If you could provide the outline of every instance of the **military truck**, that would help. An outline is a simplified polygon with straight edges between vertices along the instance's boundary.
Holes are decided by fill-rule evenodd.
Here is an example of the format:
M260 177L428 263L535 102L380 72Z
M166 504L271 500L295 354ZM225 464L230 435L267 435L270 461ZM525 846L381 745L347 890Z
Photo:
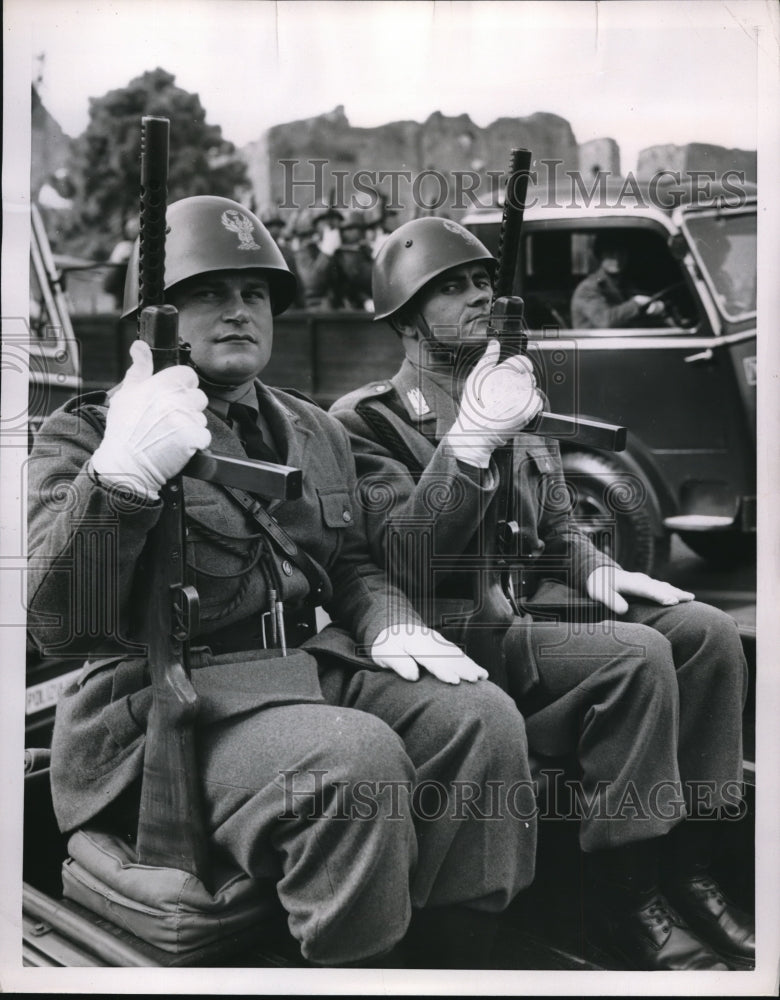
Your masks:
M528 208L523 250L516 269L517 290L526 298L532 352L555 410L628 425L630 446L624 454L598 454L561 442L580 523L630 567L648 569L662 560L671 532L677 531L699 551L724 560L742 556L755 528L755 197L738 205L678 203L672 210L649 207ZM31 650L28 665L24 838L23 961L28 966L162 966L295 967L301 963L279 913L270 906L249 931L228 933L196 949L170 953L146 944L120 920L97 915L62 897L62 865L68 849L54 822L48 783L48 745L57 693L81 664L74 661L39 661ZM33 269L36 298L32 325L30 428L74 392L108 387L122 377L136 330L113 310L70 315L61 265L51 256L39 220L34 225ZM394 331L362 312L290 312L276 319L274 357L265 374L270 383L303 390L324 406L358 384L393 374L402 352ZM571 970L605 968L598 955L582 953L581 915L570 885L578 884L576 824L560 822L558 815L542 820L538 878L507 913L496 967ZM588 254L593 236L603 228L623 230L637 248L645 290L666 302L669 321L663 327L589 331L571 329L568 305L575 284L592 267ZM746 709L746 811L733 825L717 876L735 901L749 909L754 903L754 697ZM487 211L469 215L465 223L493 249L497 249L499 213ZM728 272L745 297L737 300L713 265L712 246L726 233L729 241Z
M692 184L636 188L634 195L615 182L588 198L582 190L551 192L526 209L521 249L516 262L515 291L524 298L534 357L553 410L625 425L629 431L626 451L606 455L562 439L563 462L578 519L625 567L661 573L674 532L697 554L721 567L748 561L755 551L756 509L756 187L711 184L703 197ZM627 284L665 305L660 321L643 315L621 328L578 328L570 307L575 289L594 268L593 242L606 235L619 237L628 254ZM496 253L502 214L495 209L470 212L462 222Z

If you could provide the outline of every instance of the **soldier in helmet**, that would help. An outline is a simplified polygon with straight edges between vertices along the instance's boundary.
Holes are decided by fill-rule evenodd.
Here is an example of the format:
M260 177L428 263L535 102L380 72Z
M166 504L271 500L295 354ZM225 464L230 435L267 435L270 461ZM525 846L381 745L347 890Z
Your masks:
M331 309L336 307L337 303L334 285L333 254L341 241L337 224L342 214L330 208L315 211L305 207L298 215L295 226L294 268L300 284L300 297L303 307L309 309Z
M333 278L336 299L340 307L370 311L373 307L371 296L371 283L373 259L371 249L365 238L366 221L362 212L353 209L347 212L340 224L340 244L333 254Z
M304 958L317 965L400 962L385 955L404 937L413 911L421 933L443 920L487 926L533 876L535 840L533 802L523 820L517 816L518 791L529 778L523 724L510 698L484 678L486 672L440 636L423 629L419 618L369 558L347 435L339 423L305 398L270 388L259 380L272 352L273 320L294 298L296 281L264 227L250 211L227 199L199 195L169 206L164 295L178 309L180 338L190 346L191 361L154 374L148 345L136 340L125 380L109 392L79 397L51 415L39 433L29 464L30 629L39 648L89 657L78 681L66 688L57 706L51 772L54 809L64 833L91 823L131 832L137 817L144 740L151 699L145 658L126 651L138 643L137 612L145 593L147 536L161 514L160 487L205 446L227 455L260 457L304 468L303 497L266 505L268 517L258 520L221 485L185 478L188 566L200 596L201 616L191 679L209 708L197 729L204 820L215 853L233 869L274 884ZM261 620L283 601L289 657L262 636ZM455 817L425 803L430 792L446 796L467 787L472 808ZM124 316L137 311L138 245L129 267ZM332 623L312 635L307 608L323 601ZM85 622L74 617L79 595L88 595ZM106 534L85 553L84 537Z
M714 608L693 602L693 595L639 573L626 573L576 529L570 515L557 442L522 431L542 405L531 363L521 355L500 361L498 341L487 338L495 259L474 235L449 219L423 218L404 224L389 237L375 261L373 284L376 319L388 321L400 336L407 357L389 381L373 383L338 400L330 410L350 432L374 551L433 624L455 609L476 608L482 621L460 636L466 648L506 687L524 714L533 760L575 760L582 800L592 804L580 821L580 844L590 887L586 933L621 966L651 970L748 968L754 959L753 920L726 900L708 873L717 834L741 795L741 717L748 674L734 620ZM520 569L512 575L515 603L494 587L480 526L492 504L519 528ZM586 598L603 626L585 629L552 618L547 608L573 605ZM512 448L512 477L502 484L495 450L507 444ZM488 626L497 638L492 645L484 640Z
M286 223L277 210L270 210L262 217L262 221L272 238L281 251L287 265L295 275L294 253L288 235L288 228Z

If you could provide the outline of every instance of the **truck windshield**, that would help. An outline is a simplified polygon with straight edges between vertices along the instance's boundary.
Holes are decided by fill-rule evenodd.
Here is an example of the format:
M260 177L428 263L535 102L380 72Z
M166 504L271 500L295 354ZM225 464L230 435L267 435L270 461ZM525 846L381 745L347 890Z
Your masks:
M685 219L685 225L703 268L705 278L712 288L719 310L730 319L738 319L756 312L756 300L757 251L756 246L756 213L713 213L691 215Z

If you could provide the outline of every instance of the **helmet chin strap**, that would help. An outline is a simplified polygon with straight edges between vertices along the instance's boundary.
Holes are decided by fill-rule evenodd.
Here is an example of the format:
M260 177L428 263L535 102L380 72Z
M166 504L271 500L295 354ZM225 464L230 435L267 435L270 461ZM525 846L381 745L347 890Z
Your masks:
M230 384L232 383L219 383L209 379L199 367L192 359L191 354L191 348L189 344L184 342L180 342L180 362L187 365L192 368L198 376L200 386L208 396L209 392L229 392L238 389L242 383Z
M428 345L425 353L428 363L423 366L433 370L444 371L453 374L457 382L463 382L486 349L486 343L463 342L453 346L438 341L424 316L418 310L414 320L420 341Z

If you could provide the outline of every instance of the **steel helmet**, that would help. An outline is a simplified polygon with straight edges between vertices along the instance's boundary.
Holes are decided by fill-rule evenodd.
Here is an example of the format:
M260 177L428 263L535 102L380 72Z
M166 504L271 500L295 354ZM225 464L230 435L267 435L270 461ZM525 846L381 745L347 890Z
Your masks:
M211 271L245 269L261 269L268 280L273 314L278 314L288 307L295 297L297 283L280 250L258 218L244 206L229 199L213 196L196 196L173 202L166 211L165 279L164 286L166 290L186 279ZM122 318L132 316L138 308L139 260L139 241L135 242L128 267Z
M358 228L363 230L368 226L366 213L357 209L350 209L345 215L339 225L339 229L354 228Z
M375 320L386 319L406 304L426 283L440 274L454 267L478 261L485 261L492 270L497 262L486 247L469 231L454 221L437 217L424 217L406 223L393 232L384 243L375 260L372 278L372 295L375 307Z

